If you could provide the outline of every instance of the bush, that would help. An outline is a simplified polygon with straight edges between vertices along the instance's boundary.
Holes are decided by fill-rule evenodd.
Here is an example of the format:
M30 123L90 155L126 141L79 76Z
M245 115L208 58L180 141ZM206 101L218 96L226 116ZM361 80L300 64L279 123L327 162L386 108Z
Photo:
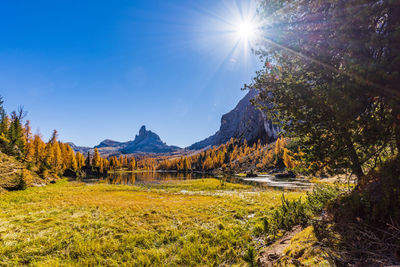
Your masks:
M346 219L354 222L363 221L361 222L374 226L383 227L388 223L400 221L400 158L398 157L384 163L381 168L376 171L371 171L364 180L351 194L342 198L337 201L335 206L331 210L337 220L341 220Z
M17 179L16 182L15 190L23 190L27 188L27 184L26 179L28 178L25 171L23 169L19 175L18 175L16 179Z
M300 199L291 201L286 198L284 194L282 194L280 206L270 211L262 221L264 233L273 235L274 239L280 231L285 231L290 230L293 226L298 225L305 226L309 224L311 219L316 216L320 216L322 211L339 196L342 191L339 187L328 185L316 185L314 188L312 193L308 193L305 200Z

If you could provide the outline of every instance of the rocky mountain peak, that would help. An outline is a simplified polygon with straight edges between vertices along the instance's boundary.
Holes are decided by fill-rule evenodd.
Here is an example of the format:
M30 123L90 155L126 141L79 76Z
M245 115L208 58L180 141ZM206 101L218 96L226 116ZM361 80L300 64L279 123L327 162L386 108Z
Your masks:
M222 116L220 129L213 135L203 140L192 145L187 148L193 150L202 149L211 146L217 146L227 142L233 137L241 140L245 140L250 144L257 142L259 140L263 143L268 143L276 139L280 130L278 126L274 125L270 119L261 111L255 107L251 102L258 94L256 90L250 90L239 102L233 110Z
M143 125L140 129L139 132L139 134L135 136L133 143L138 144L144 142L149 142L154 143L152 142L159 143L163 143L160 137L155 133L149 130L146 130L146 126Z
M146 131L146 126L144 125L142 126L141 127L139 131L139 136L144 135L146 134L147 130Z
M142 152L153 153L166 153L175 151L179 149L178 147L166 145L157 134L145 128L147 127L143 125L140 129L138 135L136 135L134 141L128 142L126 147L121 151L126 154L130 153Z

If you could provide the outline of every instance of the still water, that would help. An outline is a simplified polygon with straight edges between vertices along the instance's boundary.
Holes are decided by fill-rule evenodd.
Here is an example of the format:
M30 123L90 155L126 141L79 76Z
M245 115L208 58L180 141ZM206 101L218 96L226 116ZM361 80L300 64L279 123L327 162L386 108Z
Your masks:
M110 173L106 176L102 178L98 179L84 179L83 182L90 182L90 181L110 184L123 185L134 185L158 183L180 180L186 180L206 178L215 178L215 176L209 174L199 173L182 173L174 172L152 171L145 171L141 172L120 172Z
M93 179L84 179L81 181L88 183L103 183L121 185L140 185L147 184L162 183L170 181L198 179L205 178L214 178L221 179L221 177L216 177L215 175L195 172L191 173L166 172L164 171L151 171L149 172L122 172L110 173L105 177ZM250 184L279 189L310 189L313 184L301 179L288 179L276 178L270 175L263 175L258 177L250 178L230 177L225 179L230 182Z

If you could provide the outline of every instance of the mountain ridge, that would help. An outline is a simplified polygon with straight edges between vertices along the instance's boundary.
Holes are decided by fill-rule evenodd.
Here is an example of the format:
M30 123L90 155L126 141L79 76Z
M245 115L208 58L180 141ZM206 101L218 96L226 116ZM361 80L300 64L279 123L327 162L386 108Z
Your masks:
M208 147L217 146L226 143L232 138L239 139L243 141L245 140L250 144L260 141L264 144L269 143L277 139L280 130L278 126L273 125L272 121L267 118L266 114L254 106L251 102L252 99L256 98L258 94L256 90L250 90L238 103L232 110L221 117L221 124L219 130L214 134L183 149L176 146L170 146L163 142L157 134L147 129L144 125L140 128L139 133L132 141L122 142L106 139L101 142L96 146L92 148L84 147L79 147L72 143L69 143L73 149L82 153L92 152L96 147L103 156L121 154L129 154L144 153L155 154L170 153L191 150L202 150Z
M147 127L143 125L140 129L138 135L135 135L135 139L133 141L121 142L109 139L106 139L102 141L97 145L92 148L88 147L83 147L77 146L73 143L69 143L72 148L77 152L86 153L91 153L96 147L100 153L105 156L119 154L149 153L169 153L174 152L182 148L175 146L170 146L163 142L159 136L155 133L145 128Z

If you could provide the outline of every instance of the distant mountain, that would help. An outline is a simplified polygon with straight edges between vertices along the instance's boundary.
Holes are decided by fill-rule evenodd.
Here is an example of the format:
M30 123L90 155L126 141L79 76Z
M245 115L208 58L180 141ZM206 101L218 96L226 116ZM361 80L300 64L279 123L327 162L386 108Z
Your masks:
M279 131L279 127L275 125L268 119L264 113L255 107L250 101L257 96L257 92L254 90L250 90L243 99L242 98L233 110L222 116L220 129L213 135L188 147L191 150L197 150L205 148L209 146L217 146L227 142L232 138L245 140L251 144L259 140L263 143L268 143L277 139L277 135Z
M279 130L278 126L272 124L265 114L254 106L250 101L257 96L256 90L250 90L239 102L233 110L222 116L220 129L213 135L186 148L188 150L200 150L208 147L221 145L227 142L232 138L244 140L251 144L260 140L263 144L272 142L277 139ZM162 153L185 152L176 146L169 146L161 140L158 135L142 126L133 141L120 142L107 139L103 141L98 145L93 148L83 147L79 147L70 142L70 144L73 149L82 153L93 152L94 148L98 148L99 152L104 156L123 154L148 153Z
M92 153L96 147L102 155L105 156L123 154L146 153L152 153L156 154L161 153L169 153L174 152L181 149L176 146L169 146L161 140L159 136L155 133L149 130L146 130L146 126L142 126L139 131L139 134L135 136L134 141L120 142L108 139L101 142L96 146L92 148L88 147L79 147L72 143L69 143L72 148L77 152L80 152L85 154L88 152Z
M134 141L128 142L126 147L122 149L122 153L127 154L135 153L139 152L150 153L168 153L176 151L181 148L174 146L169 146L161 140L159 136L150 130L146 130L146 126L142 126L139 131L139 135L136 135Z
M127 146L126 145L126 143L122 143L117 141L109 140L111 139L107 139L103 141L98 145L93 148L113 147Z
M88 147L78 146L71 142L66 143L70 145L70 146L75 152L79 152L83 154L85 154L89 151L94 149L90 147Z

